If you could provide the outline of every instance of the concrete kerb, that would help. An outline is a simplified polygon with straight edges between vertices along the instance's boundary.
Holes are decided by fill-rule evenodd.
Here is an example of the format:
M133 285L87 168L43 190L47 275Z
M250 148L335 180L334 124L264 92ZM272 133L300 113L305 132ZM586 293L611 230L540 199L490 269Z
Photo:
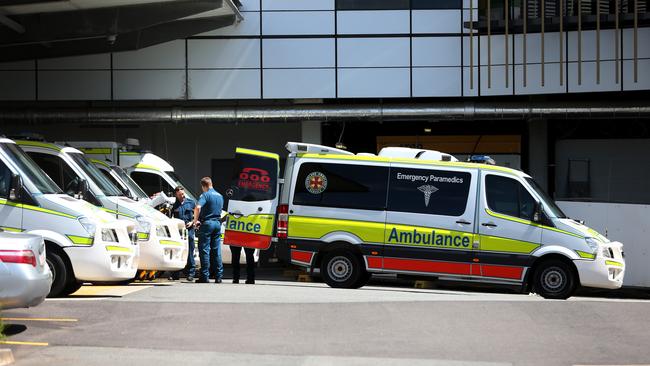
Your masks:
M10 365L10 364L14 363L14 358L11 349L0 349L0 366Z

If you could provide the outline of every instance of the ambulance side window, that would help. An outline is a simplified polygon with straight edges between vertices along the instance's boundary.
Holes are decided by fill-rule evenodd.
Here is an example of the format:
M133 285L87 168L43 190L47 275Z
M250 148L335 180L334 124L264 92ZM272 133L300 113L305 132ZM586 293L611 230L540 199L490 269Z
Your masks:
M494 175L487 175L485 180L486 182L486 197L489 208L495 212L532 221L536 201L528 192L522 184L515 179Z
M341 164L319 163L303 163L300 168L296 182L293 203L299 205L359 209L378 210L385 210L387 193L388 167Z
M0 160L0 197L5 198L9 197L9 193L11 182L11 178L12 174L8 167Z
M471 174L467 172L392 167L390 175L390 185L388 205L388 211L416 213L461 217L466 210L471 182Z

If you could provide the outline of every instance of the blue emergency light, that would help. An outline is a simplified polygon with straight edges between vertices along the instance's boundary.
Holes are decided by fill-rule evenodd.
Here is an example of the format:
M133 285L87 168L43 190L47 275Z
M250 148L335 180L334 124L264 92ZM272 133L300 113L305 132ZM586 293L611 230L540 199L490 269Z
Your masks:
M490 165L494 165L496 164L494 160L490 156L484 155L473 155L469 157L468 162L475 163L485 164Z

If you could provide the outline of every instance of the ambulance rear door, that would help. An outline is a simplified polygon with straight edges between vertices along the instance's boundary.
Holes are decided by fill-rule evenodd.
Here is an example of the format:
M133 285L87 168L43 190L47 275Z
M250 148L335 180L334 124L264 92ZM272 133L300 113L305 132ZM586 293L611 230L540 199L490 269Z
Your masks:
M237 148L230 185L225 193L229 200L227 209L228 219L225 224L224 244L265 250L270 247L274 230L279 193L279 155L273 153L241 148Z

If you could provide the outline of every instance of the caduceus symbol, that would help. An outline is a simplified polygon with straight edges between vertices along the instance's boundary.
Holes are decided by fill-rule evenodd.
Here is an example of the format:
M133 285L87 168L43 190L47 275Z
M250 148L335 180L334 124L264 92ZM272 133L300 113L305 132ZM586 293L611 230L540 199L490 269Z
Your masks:
M424 193L425 206L428 207L430 200L431 194L436 192L439 189L437 187L430 185L423 185L419 187L418 186L418 190Z

